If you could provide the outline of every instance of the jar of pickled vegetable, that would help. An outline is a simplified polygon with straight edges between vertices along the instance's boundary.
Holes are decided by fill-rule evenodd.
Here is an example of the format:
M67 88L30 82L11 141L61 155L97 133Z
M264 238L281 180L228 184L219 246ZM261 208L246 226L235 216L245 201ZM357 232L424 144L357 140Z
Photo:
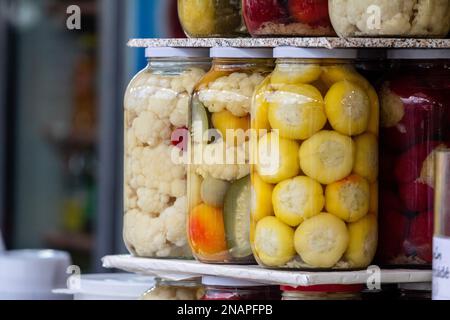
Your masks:
M250 115L251 100L254 90L273 69L272 50L261 49L213 48L210 53L213 58L213 68L197 85L192 99L190 111L190 155L188 173L188 196L189 210L188 233L191 247L196 258L202 262L213 263L250 263L254 261L249 239L250 223L250 184L249 143Z
M154 286L142 296L141 300L176 300L193 301L200 300L204 293L204 287L201 283L201 279L195 279L179 281L174 281L166 280L158 278Z
M190 97L195 85L210 67L209 52L203 49L151 48L145 50L149 65L132 79L126 91L124 105L124 130L125 136L124 159L124 241L130 252L135 256L161 258L173 258L192 257L186 234L187 200L186 191L187 187L186 166L173 156L186 152L187 136L188 110Z
M255 301L260 300L280 300L280 289L276 286L270 286L263 284L247 281L235 279L206 276L202 278L202 282L205 287L205 294L201 300L219 300L226 301L251 300Z
M335 35L329 16L328 4L328 0L318 0L314 1L304 0L243 0L243 14L245 22L249 31L252 36L331 36Z
M334 300L332 301L341 300L362 300L362 292L364 289L364 285L318 285L306 287L306 286L299 287L281 286L282 294L282 300L292 301L297 300Z
M178 13L181 24L187 36L192 37L232 37L243 36L247 34L246 28L242 18L241 9L241 0L178 0Z
M387 265L411 267L432 267L432 243L434 219L434 197L435 179L434 162L437 151L450 146L450 50L392 50L387 53L391 63L391 72L387 75L380 91L381 108L380 167L381 171L380 184L380 244L378 257L380 264Z
M402 0L329 0L329 10L331 21L335 30L340 36L345 37L373 36L377 37L381 36L386 37L422 37L426 38L439 37L444 37L450 32L450 0L444 0L422 1Z
M353 67L356 51L348 50L304 49L284 47L274 49L274 56L278 58L275 70L255 91L252 107L252 129L259 131L252 144L255 159L251 177L252 181L252 246L255 257L262 266L273 268L306 269L355 269L366 268L372 262L377 245L378 132L379 102L375 89Z

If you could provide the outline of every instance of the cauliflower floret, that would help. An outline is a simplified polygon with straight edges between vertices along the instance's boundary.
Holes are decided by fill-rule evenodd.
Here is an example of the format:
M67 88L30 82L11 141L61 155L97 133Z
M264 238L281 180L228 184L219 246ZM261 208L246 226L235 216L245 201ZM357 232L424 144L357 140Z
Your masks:
M334 0L330 2L330 13L334 28L342 35L347 36L364 34L371 35L442 35L447 33L450 26L450 4L448 0L438 0L434 1L426 0ZM375 15L376 11L370 10L373 8L379 8L380 16L380 26L376 25L377 20Z
M180 95L177 103L175 108L170 116L170 121L172 125L178 128L185 127L189 126L188 125L188 116L189 102L190 100L189 95L185 94L181 94L183 95Z
M151 111L161 119L165 119L170 117L170 115L173 111L177 105L177 101L178 93L170 89L165 89L161 88L152 95L148 97L148 110Z
M129 155L132 153L135 148L139 147L143 147L143 143L137 139L137 138L132 127L131 127L126 130L125 143L126 154Z
M249 155L248 142L238 146L228 146L222 140L220 142L208 145L199 144L194 147L194 169L196 173L204 178L211 177L222 180L231 181L240 179L246 176L250 173L249 160Z
M201 69L197 68L193 68L189 70L184 72L179 76L174 78L171 82L171 89L179 93L185 92L192 95L195 86L201 78L205 75L205 71Z
M186 178L186 169L184 165L180 164L175 164L172 159L172 152L175 147L170 145L161 144L154 148L144 148L141 159L141 163L142 173L145 178L145 187L158 190L160 193L169 195L172 197L178 197L185 194L185 187L181 193L180 190L180 185L185 184Z
M160 215L156 216L137 210L128 211L125 215L124 230L124 235L125 241L130 250L140 256L153 256L160 257L179 256L188 257L192 255L187 241L186 228L187 206L187 201L186 197L181 197L171 206L162 211Z
M170 198L167 194L162 194L157 190L151 189L141 188L137 190L137 205L143 213L152 214L158 214L164 210L169 206Z
M261 74L257 73L250 75L236 72L231 74L228 76L221 77L199 91L199 100L207 107L210 112L220 112L226 109L236 116L242 117L250 113L251 102L251 98L255 88L257 86L262 82L264 78Z
M155 146L161 143L161 142L170 140L171 134L171 125L169 120L159 119L153 112L143 111L133 122L132 128L136 137L139 141L148 145L151 147Z

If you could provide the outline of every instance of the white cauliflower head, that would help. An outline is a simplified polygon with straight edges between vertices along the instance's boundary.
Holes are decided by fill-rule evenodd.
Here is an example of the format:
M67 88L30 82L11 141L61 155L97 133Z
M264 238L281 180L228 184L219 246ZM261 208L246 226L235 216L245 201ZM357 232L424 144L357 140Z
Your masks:
M161 257L178 256L189 257L191 254L187 239L186 231L187 203L186 197L181 197L171 206L162 211L160 215L156 216L137 210L133 210L126 212L124 226L124 239L131 252L133 252L139 256L152 256Z
M194 169L196 173L204 178L210 177L221 180L232 181L240 179L250 174L249 157L249 144L245 143L237 146L229 146L222 140L216 143L207 145L200 144L194 146Z
M221 77L210 83L204 88L201 89L198 94L200 100L210 112L220 112L226 109L234 115L238 117L242 117L250 113L252 95L255 89L264 79L262 75L258 73L249 74L236 72L227 76Z
M131 129L133 130L135 136L141 144L146 144L151 147L156 146L161 143L165 141L170 141L171 133L172 132L171 127L170 121L167 119L159 119L155 113L148 111L143 111L138 117L134 119Z

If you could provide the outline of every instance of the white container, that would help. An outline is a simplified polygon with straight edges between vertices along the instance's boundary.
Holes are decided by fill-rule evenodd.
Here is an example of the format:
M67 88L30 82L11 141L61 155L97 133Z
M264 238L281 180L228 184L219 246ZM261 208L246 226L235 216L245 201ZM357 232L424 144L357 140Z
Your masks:
M64 296L52 293L52 289L65 285L67 276L66 271L71 263L71 259L68 253L64 252L49 250L20 250L16 251L7 251L0 253L0 300L53 300L68 299Z
M115 300L139 300L149 289L153 287L155 282L153 277L142 276L122 273L124 274L102 274L80 275L82 276L75 275L70 278L68 282L68 289L56 290L54 292L69 294L73 295L75 300L106 300L110 301Z

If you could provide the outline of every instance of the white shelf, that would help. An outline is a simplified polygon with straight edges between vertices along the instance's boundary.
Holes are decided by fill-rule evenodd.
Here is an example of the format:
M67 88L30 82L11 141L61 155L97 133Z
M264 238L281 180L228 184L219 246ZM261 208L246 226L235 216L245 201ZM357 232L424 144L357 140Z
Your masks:
M372 273L365 271L343 272L339 271L333 272L306 272L269 270L256 266L214 265L203 264L195 261L185 260L165 260L138 258L127 255L105 256L102 261L105 268L114 268L123 270L129 272L160 277L171 280L181 280L204 275L208 275L226 277L277 285L306 286L326 284L365 284ZM381 283L418 283L431 282L432 274L431 270L409 270L398 269L394 270L381 270Z
M389 38L332 38L320 37L308 38L303 38L209 38L167 39L132 39L128 42L128 46L133 47L214 47L264 47L291 46L307 48L326 48L330 49L337 48L416 48L423 49L450 48L450 39L419 39L409 38L405 39Z

